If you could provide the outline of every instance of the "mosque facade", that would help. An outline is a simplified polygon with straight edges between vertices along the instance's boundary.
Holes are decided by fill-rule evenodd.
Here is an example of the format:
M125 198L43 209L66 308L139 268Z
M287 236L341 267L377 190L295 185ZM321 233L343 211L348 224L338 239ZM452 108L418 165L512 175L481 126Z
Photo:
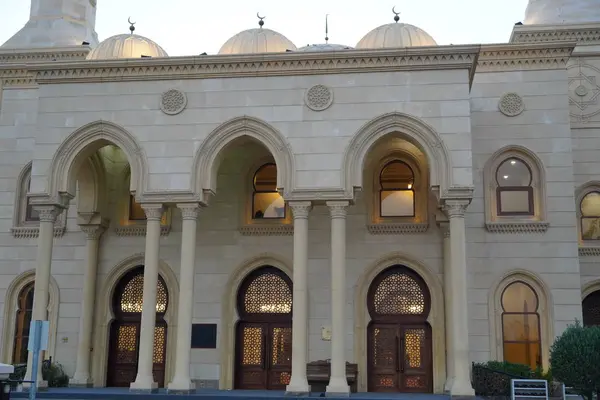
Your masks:
M261 25L232 36L215 55L170 57L160 45L134 31L99 41L95 30L96 0L32 0L30 21L0 48L0 363L28 364L27 375L43 383L40 371L32 371L28 345L30 320L49 320L49 346L41 355L64 366L72 385L189 392L199 388L285 390L291 393L308 393L307 364L329 367L328 393L345 395L351 390L471 394L471 362L502 360L548 369L551 342L577 319L588 325L600 324L600 8L599 0L530 0L523 23L516 24L507 44L440 45L422 29L396 19L367 33L355 46L326 43L298 48L282 34ZM349 386L346 370L357 370L356 380Z

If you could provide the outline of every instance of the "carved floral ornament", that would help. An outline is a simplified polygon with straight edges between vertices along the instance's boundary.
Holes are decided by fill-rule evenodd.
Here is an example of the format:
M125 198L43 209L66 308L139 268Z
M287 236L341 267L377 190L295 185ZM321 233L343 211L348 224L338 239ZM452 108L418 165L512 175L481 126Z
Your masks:
M596 66L592 65L583 58L574 58L571 65L568 67L569 81L569 101L571 112L571 117L578 122L584 122L597 115L600 114L600 69Z
M503 94L501 97L498 106L500 111L505 115L510 117L514 117L519 115L523 112L525 108L523 98L519 94L512 92Z
M185 93L177 89L170 89L165 92L161 95L160 106L161 110L166 114L171 115L175 115L181 113L185 108L187 104L187 97Z
M305 98L305 103L311 110L316 111L322 111L330 107L333 101L333 93L332 89L324 85L319 84L313 86L306 91Z

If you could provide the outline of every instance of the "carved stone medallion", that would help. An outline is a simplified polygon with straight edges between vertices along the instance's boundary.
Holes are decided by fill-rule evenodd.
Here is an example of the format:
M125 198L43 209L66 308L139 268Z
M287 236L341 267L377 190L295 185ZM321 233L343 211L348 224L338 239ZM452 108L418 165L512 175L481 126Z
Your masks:
M569 78L569 98L571 117L577 122L586 122L593 117L600 114L600 68L590 64L583 58L578 58L571 61L568 68Z
M519 94L511 92L505 94L501 97L498 105L500 112L507 116L512 117L520 115L524 110L524 103L523 99Z
M160 103L160 107L162 111L166 114L171 115L175 115L183 111L187 104L187 97L184 92L177 89L170 89L162 94Z
M306 91L305 98L305 103L311 110L316 111L322 111L328 108L332 104L333 100L333 91L328 87L324 85L319 84L311 87Z

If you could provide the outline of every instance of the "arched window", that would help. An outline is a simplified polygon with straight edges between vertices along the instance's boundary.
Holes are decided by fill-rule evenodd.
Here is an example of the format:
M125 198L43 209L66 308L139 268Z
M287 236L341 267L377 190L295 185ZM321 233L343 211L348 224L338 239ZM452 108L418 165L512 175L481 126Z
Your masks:
M534 368L542 364L540 321L538 296L531 286L521 281L515 281L506 287L502 293L501 297L502 315L503 359L508 362L528 365Z
M581 234L583 240L600 240L600 192L594 191L585 195L580 204L581 220Z
M33 209L33 207L31 204L30 200L27 196L25 202L26 207L25 212L25 221L30 222L39 222L39 212ZM31 178L30 175L27 181L27 189L25 195L30 191L31 182Z
M532 174L528 165L522 160L516 157L511 157L502 162L496 171L496 180L497 186L496 190L497 206L497 214L500 216L515 216L522 215L529 216L534 215L534 200L532 182Z
M129 220L134 221L142 221L146 220L145 210L141 207L141 204L137 203L134 195L130 195L129 202Z
M582 305L583 313L583 322L584 326L600 326L600 289L588 295L583 301Z
M277 166L273 163L268 163L260 167L255 173L253 179L252 219L284 219L286 215L286 209L284 200L277 190Z
M23 288L19 294L17 302L17 309L15 327L15 333L12 362L15 364L27 363L28 352L29 330L32 318L34 291L34 282L31 282Z
M394 160L386 164L382 169L379 176L380 193L380 217L415 217L415 208L414 173L408 164L398 160Z

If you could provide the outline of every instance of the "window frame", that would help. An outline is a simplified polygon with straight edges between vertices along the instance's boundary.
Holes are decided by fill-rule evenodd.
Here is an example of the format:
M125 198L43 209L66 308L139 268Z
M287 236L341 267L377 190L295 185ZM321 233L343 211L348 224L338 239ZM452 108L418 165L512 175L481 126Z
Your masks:
M254 210L255 208L256 196L257 194L272 193L276 193L280 195L276 187L274 191L264 191L256 189L256 177L260 170L268 166L274 166L276 169L276 173L278 173L277 166L274 161L265 163L260 166L254 171L252 179L252 194L251 198L250 219L254 221L265 221L263 220L272 221L282 221L286 220L288 209L287 203L284 199L284 212L283 217L269 218L256 218Z
M378 199L379 205L379 217L383 219L384 218L416 218L416 212L417 194L414 188L416 182L415 175L414 171L408 163L401 159L393 159L387 163L380 169L379 174L378 180L379 188L379 195ZM412 215L394 216L386 216L382 215L382 201L383 203L382 193L385 191L395 192L400 191L409 191L413 193L412 210ZM383 188L382 177L384 170L391 165L396 163L404 164L410 171L412 175L412 180L413 182L410 189L390 188Z
M595 192L600 194L600 181L590 181L580 187L576 190L575 198L577 207L576 208L578 235L580 250L580 255L594 255L600 251L600 239L584 239L583 234L583 226L582 222L584 218L581 207L583 201L587 195ZM591 216L586 218L592 218Z
M533 216L535 213L535 209L533 185L533 173L528 163L519 157L510 157L504 159L497 167L495 171L494 177L496 184L496 212L498 216ZM528 170L530 179L528 185L524 186L502 186L498 180L499 169L506 163L514 159L515 159L522 163ZM516 212L503 212L501 209L502 206L501 201L501 196L503 192L527 192L528 196L528 211Z

